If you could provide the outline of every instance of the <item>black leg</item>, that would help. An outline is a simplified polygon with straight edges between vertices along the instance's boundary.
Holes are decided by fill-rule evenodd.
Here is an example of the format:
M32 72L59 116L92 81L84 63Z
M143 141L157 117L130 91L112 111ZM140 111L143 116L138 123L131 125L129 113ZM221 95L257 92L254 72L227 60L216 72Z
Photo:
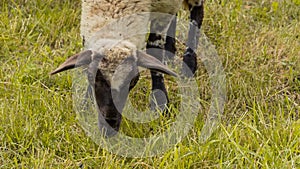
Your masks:
M162 111L163 110L164 110L169 100L168 101L167 91L165 87L163 75L162 74L155 71L151 71L152 85L152 91L151 100L150 107L151 105L151 110L156 110L157 108ZM150 33L147 44L146 49L147 47L147 53L155 57L161 61L163 60L163 44L160 43L163 41L163 38L159 35L155 33Z
M176 49L175 45L176 41L175 39L176 29L177 16L174 16L172 19L168 29L167 34L165 46L166 58L169 60L173 60L173 59L175 55Z
M183 57L183 61L186 65L188 67L183 66L183 74L184 74L189 77L193 76L193 75L197 69L197 62L196 53L195 53L197 49L199 37L200 34L199 31L201 27L204 15L204 6L203 2L201 5L197 6L189 6L190 12L190 25L188 37L187 48L185 53Z
M156 20L152 20L150 27L150 32L149 36L146 48L147 48L147 53L155 57L161 61L172 59L174 57L175 49L175 38L176 17L170 21L168 18L161 18ZM162 111L165 110L166 107L169 101L167 91L165 87L163 75L160 73L151 70L152 86L151 105L150 105L152 110L156 110L157 108ZM168 28L167 32L168 36L164 37L158 32L162 32L161 33ZM164 50L165 48L166 52Z

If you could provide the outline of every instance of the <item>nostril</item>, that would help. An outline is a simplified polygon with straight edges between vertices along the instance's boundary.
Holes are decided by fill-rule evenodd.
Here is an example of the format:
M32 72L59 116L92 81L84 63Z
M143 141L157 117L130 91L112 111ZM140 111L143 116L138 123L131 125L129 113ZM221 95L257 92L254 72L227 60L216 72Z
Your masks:
M118 131L119 129L120 124L120 120L119 120L115 118L113 119L105 119L108 124L115 130Z
M108 124L113 127L117 122L117 120L113 119L105 119Z

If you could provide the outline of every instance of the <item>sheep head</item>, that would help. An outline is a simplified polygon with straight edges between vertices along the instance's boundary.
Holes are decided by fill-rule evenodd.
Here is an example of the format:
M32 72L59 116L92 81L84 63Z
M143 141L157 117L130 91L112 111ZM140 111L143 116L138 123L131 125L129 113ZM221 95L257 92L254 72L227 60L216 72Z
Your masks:
M121 121L121 114L128 96L129 91L134 87L138 80L139 76L138 66L175 76L177 75L157 59L141 51L122 47L115 46L107 50L108 49L103 48L95 50L91 49L82 52L72 56L69 58L55 70L51 74L51 75L70 69L83 66L87 66L87 73L89 84L92 88L98 107L98 123L100 130L107 136L115 135L119 129Z

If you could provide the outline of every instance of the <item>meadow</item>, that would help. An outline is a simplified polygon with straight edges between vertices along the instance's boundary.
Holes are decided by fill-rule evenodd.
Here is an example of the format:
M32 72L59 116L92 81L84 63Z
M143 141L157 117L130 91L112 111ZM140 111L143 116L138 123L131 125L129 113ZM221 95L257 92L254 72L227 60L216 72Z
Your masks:
M195 126L184 140L163 154L154 157L142 158L127 158L113 154L101 148L86 134L78 122L72 103L72 77L70 72L62 73L52 77L48 74L53 70L69 56L82 50L82 41L79 28L80 18L80 0L1 0L0 7L0 168L178 168L182 169L189 168L300 168L300 10L300 0L261 1L255 0L206 0L205 17L202 29L216 49L222 62L226 76L226 82L227 98L221 124L209 139L203 143L199 141L199 134L204 123L205 113L209 107L211 94L208 76L200 62L196 75L204 114L198 116ZM145 74L134 91L130 96L131 103L136 100L136 106L147 106L148 101L142 94L150 92L150 82L147 78L150 74ZM144 126L137 127L129 122L123 124L124 130L135 135L151 131ZM159 124L149 124L154 128L159 128Z

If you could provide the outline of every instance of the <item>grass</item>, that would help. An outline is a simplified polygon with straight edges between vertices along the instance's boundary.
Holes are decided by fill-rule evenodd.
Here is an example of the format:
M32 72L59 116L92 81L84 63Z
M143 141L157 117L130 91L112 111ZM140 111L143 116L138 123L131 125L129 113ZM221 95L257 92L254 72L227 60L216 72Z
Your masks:
M69 73L63 73L56 76L50 77L49 72L53 70L69 56L81 50L81 38L79 34L80 8L80 0L53 0L49 1L33 0L1 0L0 5L0 108L0 168L77 168L81 166L85 168L300 168L300 122L299 118L300 102L300 0L271 1L239 0L232 1L222 0L217 1L207 0L205 9L206 13L203 26L203 30L215 46L222 60L227 80L227 100L221 125L207 142L201 144L198 139L204 117L199 116L195 127L184 140L162 155L150 158L125 158L110 153L102 149L87 136L76 119L76 115L72 107L72 80ZM205 71L200 64L197 76L202 104L205 111L209 106L210 93L208 79ZM135 89L136 93L149 92L150 82L144 78ZM131 95L131 101L140 100L138 104L147 102L142 95ZM126 123L122 124L130 132L135 132L134 124ZM139 128L138 133L150 132L144 125L144 131Z

